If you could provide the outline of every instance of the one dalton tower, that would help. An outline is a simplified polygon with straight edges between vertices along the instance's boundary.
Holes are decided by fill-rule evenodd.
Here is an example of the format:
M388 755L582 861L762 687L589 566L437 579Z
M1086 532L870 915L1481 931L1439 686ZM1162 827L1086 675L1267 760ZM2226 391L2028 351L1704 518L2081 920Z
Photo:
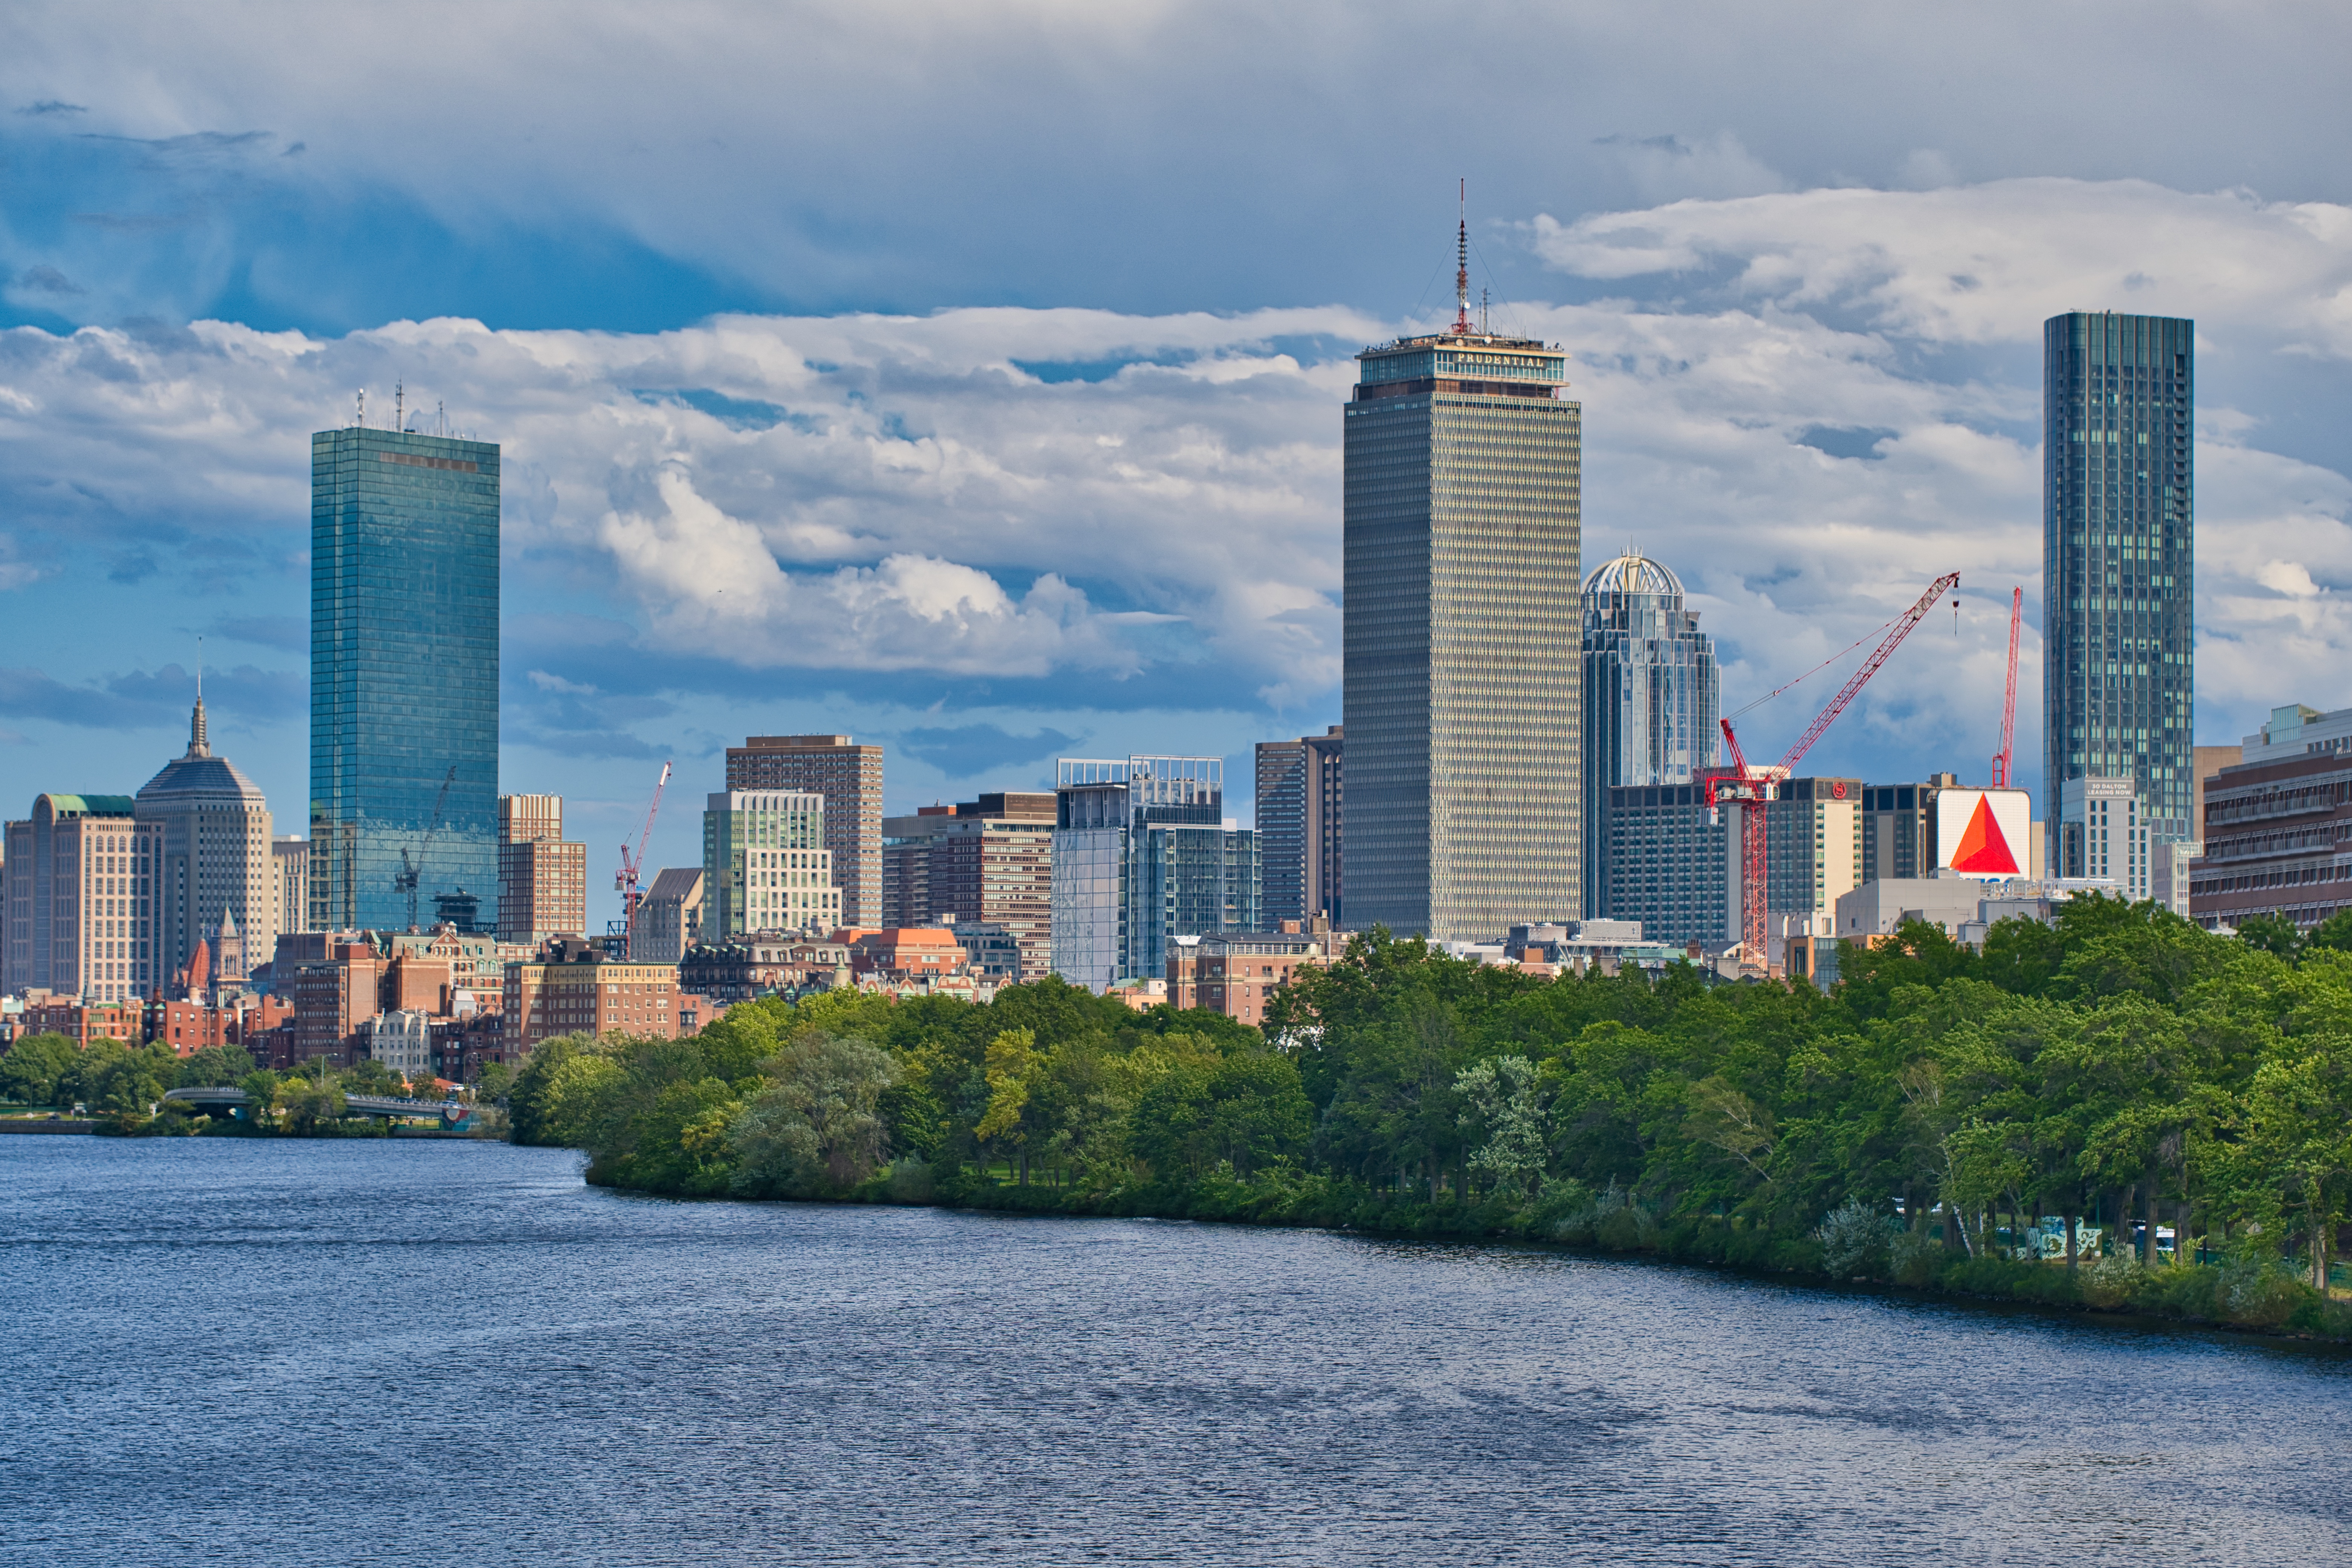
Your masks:
M1452 327L1363 350L1359 384L1344 415L1344 714L1348 748L1348 913L1350 923L1445 941L1498 941L1511 924L1581 916L1580 405L1564 398L1566 354L1555 344L1490 332L1469 317L1466 216L1458 231L1457 314Z

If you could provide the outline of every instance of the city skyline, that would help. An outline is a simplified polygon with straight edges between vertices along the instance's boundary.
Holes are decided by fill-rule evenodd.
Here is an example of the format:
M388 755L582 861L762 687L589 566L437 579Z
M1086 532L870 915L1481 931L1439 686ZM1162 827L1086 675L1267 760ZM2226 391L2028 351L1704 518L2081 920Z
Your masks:
M1 595L22 643L0 685L0 792L128 789L176 743L204 636L215 732L296 828L306 790L301 437L347 418L359 388L379 426L396 404L505 449L500 788L566 795L600 883L667 757L688 776L748 732L851 731L891 752L885 811L1049 784L1056 754L1213 751L1244 777L1254 741L1339 722L1339 447L1329 416L1361 347L1442 323L1459 176L1467 175L1472 281L1500 327L1564 344L1587 416L1585 509L1599 546L1631 539L1679 573L1720 654L1726 707L1760 696L1863 637L1916 595L1925 556L1964 577L1937 658L1898 660L1823 744L1821 767L1881 781L1948 768L1977 783L1998 721L2007 590L2028 588L2020 731L2041 726L2039 322L2075 308L2194 318L2200 332L2198 740L2226 745L2288 699L2337 707L2352 689L2275 691L2275 667L2352 668L2352 484L2338 451L2347 337L2325 306L2352 273L2352 179L2251 119L2123 137L2124 79L2040 92L2080 18L2038 23L2034 51L1992 48L2000 25L1922 16L1904 43L1867 42L1869 91L1827 110L1752 72L1678 56L1657 93L1627 95L1663 45L1558 17L1536 25L1567 63L1526 83L1556 131L1529 142L1358 129L1308 189L1269 147L1321 146L1330 132L1286 100L1212 188L1194 159L1238 155L1221 119L1147 143L1196 222L1142 253L1106 193L1003 189L788 237L763 229L870 200L853 180L718 233L698 214L739 210L746 147L780 145L773 95L693 89L714 142L606 157L598 138L422 140L388 163L352 130L417 45L366 27L288 70L243 18L223 16L126 94L111 62L147 47L34 6L0 24L0 147L17 172L0 242ZM1018 65L1051 98L1122 59L1129 26L1151 33L1153 67L1119 95L1136 113L1234 98L1193 22L1087 18L1055 52ZM2233 35L2191 63L2152 46L2134 82L2189 72L2202 101L2261 108L2312 56ZM1950 120L1917 85L1919 27L2031 113ZM685 91L674 64L633 58L593 6L580 17L575 70L629 70L653 98ZM1049 156L1085 163L1131 130L1082 91ZM694 863L691 824L674 813L656 827L655 864ZM1350 32L1380 60L1411 52L1391 21L1358 17ZM530 189L544 205L502 204L494 245L467 192ZM1752 721L1765 747L1801 724L1803 688ZM1716 20L1752 60L1790 46L1731 12ZM550 107L530 92L454 116L467 125ZM742 58L771 58L790 28L763 22L736 41ZM2046 796L2040 748L2020 747L2019 781ZM810 194L796 165L753 183ZM481 58L528 46L492 26ZM986 116L957 145L992 145Z

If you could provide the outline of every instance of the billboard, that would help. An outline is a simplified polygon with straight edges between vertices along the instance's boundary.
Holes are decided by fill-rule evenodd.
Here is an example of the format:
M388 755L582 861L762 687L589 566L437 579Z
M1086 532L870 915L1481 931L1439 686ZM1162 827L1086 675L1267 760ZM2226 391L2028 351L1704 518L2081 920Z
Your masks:
M2025 791L1944 788L1935 795L1937 851L1936 868L1971 876L2009 877L2027 875L2031 814L2030 798Z

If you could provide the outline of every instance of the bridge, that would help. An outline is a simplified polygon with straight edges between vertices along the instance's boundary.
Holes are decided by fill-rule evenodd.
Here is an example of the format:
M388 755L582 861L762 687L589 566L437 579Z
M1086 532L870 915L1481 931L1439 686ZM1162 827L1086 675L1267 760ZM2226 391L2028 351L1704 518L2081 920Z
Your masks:
M344 1098L347 1114L387 1117L431 1118L439 1121L446 1128L457 1129L471 1120L476 1107L458 1100L430 1101L392 1097L347 1094ZM223 1087L174 1089L166 1092L164 1100L207 1110L227 1110L232 1112L251 1106L252 1098L242 1089Z

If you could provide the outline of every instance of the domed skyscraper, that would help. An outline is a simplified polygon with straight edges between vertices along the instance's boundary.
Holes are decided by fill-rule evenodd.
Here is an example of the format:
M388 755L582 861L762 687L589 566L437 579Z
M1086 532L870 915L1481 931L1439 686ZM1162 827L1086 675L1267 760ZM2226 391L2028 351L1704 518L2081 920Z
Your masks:
M1698 771L1715 763L1719 697L1718 673L1711 641L1685 605L1684 587L1671 569L1629 546L1626 552L1595 568L1584 581L1582 652L1584 700L1584 908L1588 916L1636 919L1643 911L1612 906L1606 868L1608 790L1612 786L1688 785ZM1644 933L1672 940L1667 931Z
M137 979L142 993L173 978L185 965L200 940L242 931L242 950L265 960L275 949L271 816L261 790L227 760L209 749L205 710L200 691L192 716L189 747L136 794L133 816L160 843L151 876L146 948Z

